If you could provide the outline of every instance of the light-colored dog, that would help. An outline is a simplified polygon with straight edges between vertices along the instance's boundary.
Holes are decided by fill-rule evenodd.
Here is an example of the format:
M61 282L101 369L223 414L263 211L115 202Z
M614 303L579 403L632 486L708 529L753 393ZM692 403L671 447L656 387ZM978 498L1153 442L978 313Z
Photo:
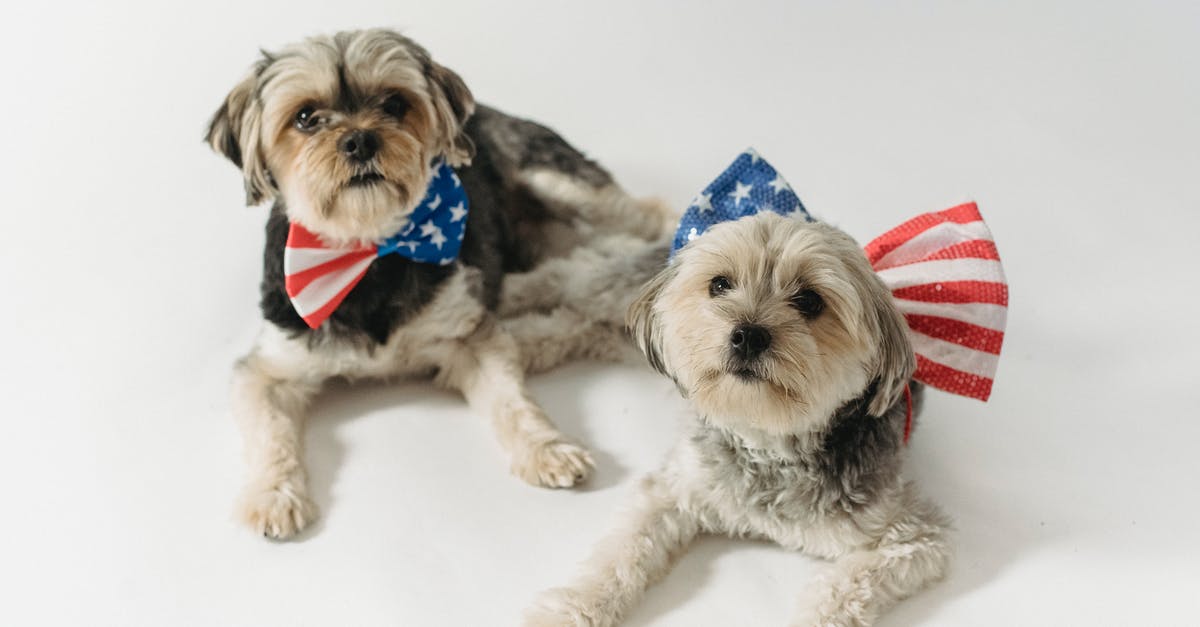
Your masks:
M616 624L650 584L664 576L673 561L700 532L769 539L787 548L834 561L828 574L803 597L794 625L868 625L887 607L943 577L951 557L947 518L900 475L909 402L919 406L921 388L910 381L915 365L904 321L856 242L832 226L764 213L717 225L680 250L673 262L647 285L628 313L628 323L651 365L674 380L697 412L686 437L675 448L663 468L643 480L636 505L596 550L572 585L546 592L525 617L528 626L603 626Z

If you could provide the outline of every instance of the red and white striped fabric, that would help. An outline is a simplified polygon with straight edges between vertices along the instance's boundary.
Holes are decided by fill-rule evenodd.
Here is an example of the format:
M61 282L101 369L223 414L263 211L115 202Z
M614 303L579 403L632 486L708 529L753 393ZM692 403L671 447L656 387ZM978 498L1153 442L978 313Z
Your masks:
M378 257L378 246L372 245L338 248L330 248L317 236L298 224L292 222L284 251L285 289L296 311L310 328L317 328L327 319L361 279L370 265Z
M1008 291L997 248L974 202L935 213L923 214L878 237L865 247L867 257L885 284L892 290L898 309L906 317L917 362L915 379L942 390L986 401L990 394L1004 335L1008 300Z

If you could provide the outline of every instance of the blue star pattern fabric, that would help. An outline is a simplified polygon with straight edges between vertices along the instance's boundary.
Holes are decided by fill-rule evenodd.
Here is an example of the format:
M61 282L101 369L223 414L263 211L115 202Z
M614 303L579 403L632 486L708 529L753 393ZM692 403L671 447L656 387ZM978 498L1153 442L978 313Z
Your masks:
M457 258L465 232L469 202L465 191L457 175L450 166L441 161L435 167L425 196L413 212L404 228L379 246L378 256L395 253L421 263L448 265Z
M377 245L372 243L331 246L298 223L291 223L284 251L285 289L296 311L312 329L318 328L333 312L365 274L375 259L391 254L397 254L419 263L449 265L457 258L463 241L468 210L468 197L456 173L442 161L432 165L432 177L425 196L413 211L400 232Z
M769 211L810 221L814 221L790 186L777 171L751 148L744 152L694 199L683 215L673 241L672 254L703 233L714 224L735 220L764 211Z

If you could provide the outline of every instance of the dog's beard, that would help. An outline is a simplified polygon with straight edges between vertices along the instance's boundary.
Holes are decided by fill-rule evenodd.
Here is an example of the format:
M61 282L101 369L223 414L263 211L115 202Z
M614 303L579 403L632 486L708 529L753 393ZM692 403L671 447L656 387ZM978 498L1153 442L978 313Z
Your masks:
M301 151L281 183L281 189L290 216L331 240L342 241L378 242L395 234L401 228L423 196L431 175L422 151L416 149L414 158L401 158L396 147L383 147L378 158L367 164L348 166L335 157L328 158L321 155L328 150L318 145Z
M747 363L725 359L706 364L694 363L695 376L679 377L696 409L715 422L736 429L752 429L778 435L810 431L823 427L823 421L842 403L860 393L867 384L866 370L857 355L831 356L783 348L772 355Z

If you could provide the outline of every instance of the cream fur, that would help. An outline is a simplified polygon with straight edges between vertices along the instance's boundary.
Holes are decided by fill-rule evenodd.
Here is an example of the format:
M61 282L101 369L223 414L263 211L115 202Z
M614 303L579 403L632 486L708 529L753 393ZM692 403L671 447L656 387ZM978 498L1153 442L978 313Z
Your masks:
M672 264L647 286L630 311L630 328L653 364L674 379L699 414L661 469L643 480L635 500L567 587L546 591L526 613L525 627L615 626L651 584L665 576L674 560L700 532L768 539L787 549L833 561L825 576L803 593L793 626L868 626L885 608L943 577L950 561L949 520L897 474L870 477L871 484L842 483L845 477L808 467L827 458L825 435L840 406L863 395L869 380L880 382L873 406L882 398L886 411L914 369L900 317L854 241L836 229L767 213L715 227L683 249ZM729 329L747 321L766 326L773 336L769 352L762 357L760 381L748 381L728 373ZM827 309L810 320L788 303L799 289L815 289L823 298ZM713 276L727 277L734 288L715 297L708 290ZM884 448L884 466L903 452ZM866 419L884 420L882 411Z

